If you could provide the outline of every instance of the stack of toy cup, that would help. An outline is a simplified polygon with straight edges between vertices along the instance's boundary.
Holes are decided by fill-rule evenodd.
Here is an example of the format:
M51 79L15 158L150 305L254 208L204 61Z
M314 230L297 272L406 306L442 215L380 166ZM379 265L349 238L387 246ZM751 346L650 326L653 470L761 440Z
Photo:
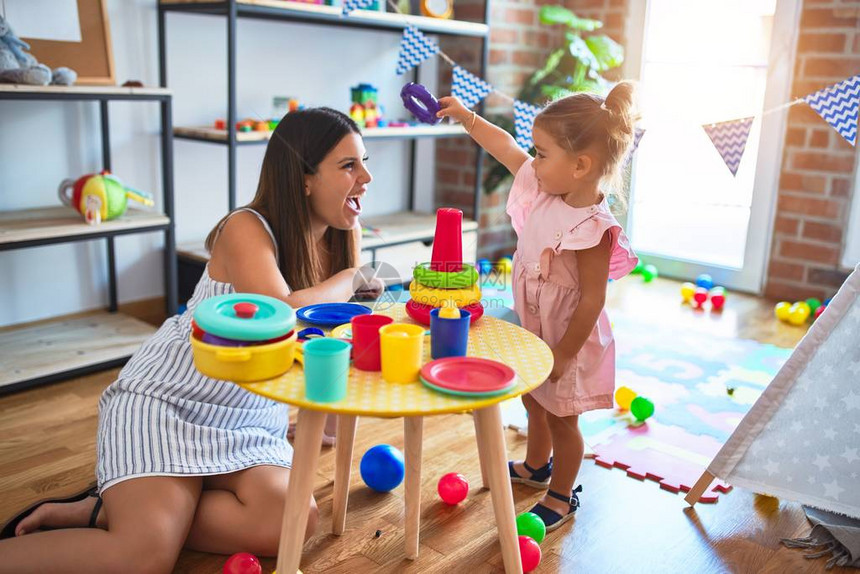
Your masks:
M455 308L470 312L472 324L483 315L478 273L474 266L462 262L462 211L451 208L442 208L437 211L436 227L431 262L416 265L413 271L413 280L410 285L411 300L406 304L406 310L410 317L424 325L430 325L430 312L436 308Z

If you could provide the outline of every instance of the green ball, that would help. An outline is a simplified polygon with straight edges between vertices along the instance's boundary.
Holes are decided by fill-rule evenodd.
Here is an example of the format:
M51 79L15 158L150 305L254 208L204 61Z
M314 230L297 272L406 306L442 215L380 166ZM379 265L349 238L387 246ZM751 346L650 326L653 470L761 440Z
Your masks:
M538 543L544 540L546 533L546 528L544 523L539 516L531 512L525 512L517 516L516 520L517 532L518 536L527 536L533 539Z
M641 396L638 396L632 401L630 411L638 421L644 421L653 415L655 408L653 403L651 400Z
M648 264L643 267L642 271L643 281L647 283L650 282L659 275L658 269L653 264Z
M643 270L644 266L644 264L641 260L637 262L637 263L633 270L629 273L634 274L641 274Z
M817 298L813 298L806 299L806 303L810 306L810 315L814 315L815 311L822 305L821 301Z

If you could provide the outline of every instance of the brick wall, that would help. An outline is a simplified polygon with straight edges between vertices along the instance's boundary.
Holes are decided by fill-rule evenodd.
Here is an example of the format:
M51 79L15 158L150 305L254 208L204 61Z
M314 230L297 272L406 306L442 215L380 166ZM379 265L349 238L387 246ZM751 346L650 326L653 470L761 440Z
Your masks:
M812 296L830 296L847 275L838 268L853 188L857 152L805 104L790 109L765 293L769 297L795 300ZM860 72L860 0L805 0L803 10L792 95L800 97ZM485 78L502 92L512 96L558 42L550 28L537 23L537 13L544 0L492 0L489 68ZM463 137L438 142L437 205L458 206L469 216L472 210L474 176L474 145ZM514 251L515 239L504 211L508 186L482 197L479 248L479 257L493 258ZM624 24L629 0L567 0L562 3L579 16L604 21L603 32L624 46ZM476 73L479 69L479 44L470 46L461 40L443 40L441 48L461 65ZM483 1L457 0L457 18L482 20ZM512 113L511 104L495 96L488 99L486 113ZM449 93L450 71L446 65L440 93Z
M854 185L857 151L808 106L800 104L790 108L774 225L774 231L765 294L776 299L795 300L812 296L827 297L833 294L847 275L838 266L847 229L847 217ZM792 96L801 97L860 72L860 0L806 0L803 6L792 90Z

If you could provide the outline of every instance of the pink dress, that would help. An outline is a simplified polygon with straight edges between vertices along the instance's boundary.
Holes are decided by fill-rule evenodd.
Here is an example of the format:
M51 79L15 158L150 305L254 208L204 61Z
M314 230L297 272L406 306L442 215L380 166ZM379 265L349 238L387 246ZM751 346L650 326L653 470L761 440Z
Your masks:
M583 250L597 246L607 230L611 233L610 279L618 279L629 273L638 262L620 225L610 212L605 198L600 204L582 208L570 207L561 197L540 192L530 158L518 170L509 197L506 210L518 237L517 250L513 259L513 291L515 307L522 326L540 337L553 349L565 333L580 297L579 272L574 259L555 257L565 250ZM569 362L568 367L556 383L546 382L530 393L548 412L560 417L577 415L590 410L612 407L615 382L615 346L608 316L604 308L594 328L578 354Z

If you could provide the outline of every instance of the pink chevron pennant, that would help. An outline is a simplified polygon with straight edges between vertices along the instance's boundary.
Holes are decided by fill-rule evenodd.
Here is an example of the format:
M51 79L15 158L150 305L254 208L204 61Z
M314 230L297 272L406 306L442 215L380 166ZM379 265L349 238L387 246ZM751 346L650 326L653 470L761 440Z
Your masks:
M740 119L733 120L702 126L732 174L736 176L745 148L754 117L748 117Z

